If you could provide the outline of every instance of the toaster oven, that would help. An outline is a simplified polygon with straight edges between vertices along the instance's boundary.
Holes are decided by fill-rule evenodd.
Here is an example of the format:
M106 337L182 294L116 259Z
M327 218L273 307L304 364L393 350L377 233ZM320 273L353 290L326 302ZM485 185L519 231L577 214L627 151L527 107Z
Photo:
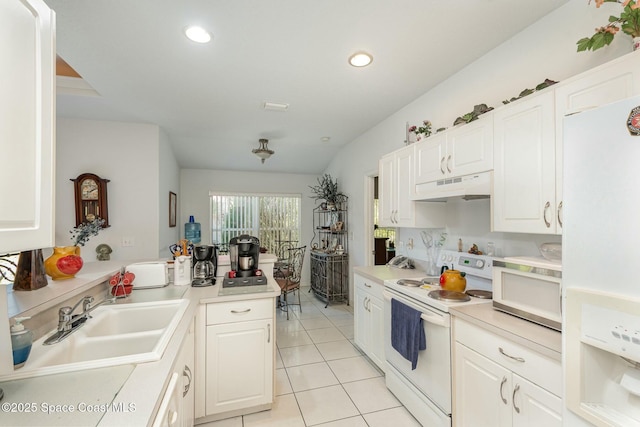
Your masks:
M562 305L561 264L549 261L543 258L523 257L493 259L493 308L511 314L541 325L560 331L562 322Z

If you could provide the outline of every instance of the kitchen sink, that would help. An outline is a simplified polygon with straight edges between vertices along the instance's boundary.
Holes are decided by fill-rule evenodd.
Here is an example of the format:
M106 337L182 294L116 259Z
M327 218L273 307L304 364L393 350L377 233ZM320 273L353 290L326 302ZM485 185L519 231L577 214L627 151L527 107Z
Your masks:
M7 379L27 378L35 376L126 364L144 363L159 360L189 304L187 299L167 301L106 305L96 308L91 314L85 325L60 342L52 345L42 345L49 334L34 342L29 358L22 368L9 375Z

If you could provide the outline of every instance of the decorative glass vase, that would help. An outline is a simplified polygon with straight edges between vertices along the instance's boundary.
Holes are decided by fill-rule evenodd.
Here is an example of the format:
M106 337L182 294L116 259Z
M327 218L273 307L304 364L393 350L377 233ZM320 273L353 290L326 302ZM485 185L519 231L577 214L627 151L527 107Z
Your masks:
M74 278L83 266L83 261L80 255L80 246L64 246L62 247L53 247L53 254L45 260L44 264L46 273L54 280L62 280Z
M13 288L14 291L29 291L38 289L47 286L48 282L45 273L44 262L41 248L36 250L28 251L24 251L20 253L17 266Z

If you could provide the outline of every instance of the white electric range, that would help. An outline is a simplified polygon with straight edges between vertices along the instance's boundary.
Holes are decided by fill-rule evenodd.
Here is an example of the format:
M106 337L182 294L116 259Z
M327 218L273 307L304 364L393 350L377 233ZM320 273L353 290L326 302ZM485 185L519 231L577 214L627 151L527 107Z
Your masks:
M422 425L433 427L451 427L452 396L450 308L470 304L490 303L492 264L492 257L443 250L438 259L438 267L445 266L466 273L467 291L478 290L482 298L470 296L466 294L443 291L439 285L439 277L426 277L421 281L408 279L398 280L388 280L384 282L385 310L385 355L388 367L385 379L387 386ZM426 349L419 352L416 369L412 369L412 364L391 346L391 299L395 299L408 306L420 311L427 344ZM438 299L443 295L455 300Z

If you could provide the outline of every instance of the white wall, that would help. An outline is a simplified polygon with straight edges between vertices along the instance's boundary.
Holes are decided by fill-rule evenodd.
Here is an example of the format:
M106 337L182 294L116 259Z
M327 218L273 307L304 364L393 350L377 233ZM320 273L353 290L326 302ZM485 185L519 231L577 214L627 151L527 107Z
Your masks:
M209 198L209 191L247 193L298 194L302 195L301 211L302 245L307 245L302 278L303 283L309 283L309 256L310 244L313 234L313 209L316 205L315 200L309 197L311 194L310 185L317 185L317 175L285 174L192 169L180 169L180 191L178 198L180 209L178 224L180 228L180 236L184 238L184 223L188 221L190 215L194 215L196 222L201 222L202 236L202 244L211 244L211 228Z
M82 248L82 256L85 262L95 261L95 247L102 242L110 245L113 250L111 258L115 260L154 259L159 257L159 238L169 239L159 224L160 211L164 203L168 212L168 201L161 203L158 189L162 187L162 195L168 199L168 188L177 188L177 166L171 152L166 149L167 143L163 141L162 166L169 168L169 174L161 179L159 175L161 136L157 125L57 118L56 163L56 245L70 245L69 231L75 226L73 183L69 180L89 171L109 180L107 188L110 227L103 230ZM133 238L134 246L122 247L122 237ZM164 223L168 229L168 218Z
M514 37L452 76L417 99L363 134L341 150L328 167L327 172L338 178L345 193L350 196L350 222L355 241L350 243L351 266L364 265L369 254L365 254L365 239L370 239L370 231L363 229L364 215L364 177L377 171L379 157L404 146L406 122L417 125L427 118L432 121L434 129L451 126L455 118L471 111L476 104L484 103L495 108L502 106L502 100L517 96L524 88L532 88L547 78L560 81L631 51L631 38L622 34L617 35L611 46L595 52L576 53L576 40L592 34L594 28L605 24L609 15L620 9L618 4L605 4L599 9L583 0L570 0L567 4L530 26ZM484 244L488 241L494 241L504 254L517 255L536 254L538 243L545 241L559 241L560 237L524 235L490 232L489 201L461 202L448 207L448 248L457 248L457 239L461 237L466 248L473 243ZM398 235L403 242L413 237L415 246L410 256L424 259L424 248L419 236L419 230L401 229ZM423 52L428 55L428 46ZM473 48L471 40L468 48Z
M166 134L161 131L160 133L158 177L159 185L159 222L158 226L159 234L159 258L171 258L172 254L169 250L169 246L175 243L179 240L180 233L179 214L179 203L177 206L176 227L169 227L169 192L179 193L179 189L180 171L169 140Z

